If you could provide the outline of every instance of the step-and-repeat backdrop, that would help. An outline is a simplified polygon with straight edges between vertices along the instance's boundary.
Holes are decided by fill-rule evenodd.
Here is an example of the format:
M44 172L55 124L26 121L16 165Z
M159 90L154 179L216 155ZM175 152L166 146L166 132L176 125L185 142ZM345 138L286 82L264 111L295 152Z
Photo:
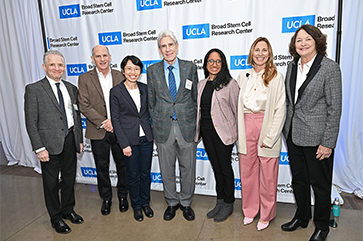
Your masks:
M103 0L57 0L47 1L43 0L42 5L46 31L46 36L48 49L57 49L65 55L67 69L64 78L77 85L79 75L94 68L90 57L92 47L99 44L107 45L112 56L111 67L120 70L120 64L125 55L136 55L142 60L145 66L140 81L146 83L146 68L152 64L161 60L156 41L158 33L164 29L170 29L175 33L179 41L179 50L178 57L194 62L198 67L199 80L204 78L202 67L204 56L210 48L219 48L226 54L232 76L236 78L242 70L251 68L247 61L250 46L257 37L264 36L269 39L273 47L274 61L281 73L285 75L287 65L292 59L288 52L288 46L291 38L296 29L304 24L314 25L321 29L328 37L328 57L334 58L335 47L337 0L317 0L301 1L279 0L122 0L107 1ZM202 142L198 146L197 153L196 194L215 195L215 182L212 170ZM83 183L97 184L97 175L91 149L90 140L85 138L85 150L79 157L76 181ZM293 202L288 155L284 144L280 158L279 175L277 193L278 202ZM151 177L153 190L162 190L162 181L159 168L157 151L154 147ZM235 197L241 197L241 189L237 151L234 149L231 159L234 170L235 180ZM114 164L111 160L110 173L113 186L118 182ZM83 129L87 124L87 120L83 118Z

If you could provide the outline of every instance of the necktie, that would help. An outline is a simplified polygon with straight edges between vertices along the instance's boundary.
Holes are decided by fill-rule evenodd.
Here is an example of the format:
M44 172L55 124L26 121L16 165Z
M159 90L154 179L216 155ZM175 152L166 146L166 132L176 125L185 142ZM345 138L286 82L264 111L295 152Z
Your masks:
M56 83L58 95L60 109L61 109L63 116L64 128L65 132L65 136L67 136L68 132L68 126L66 114L65 108L64 101L62 93L60 89L60 83Z
M173 67L174 66L168 66L169 74L168 76L169 88L170 93L173 100L174 102L176 97L177 91L175 77L172 71ZM175 109L174 109L172 118L176 120L177 119L175 111Z

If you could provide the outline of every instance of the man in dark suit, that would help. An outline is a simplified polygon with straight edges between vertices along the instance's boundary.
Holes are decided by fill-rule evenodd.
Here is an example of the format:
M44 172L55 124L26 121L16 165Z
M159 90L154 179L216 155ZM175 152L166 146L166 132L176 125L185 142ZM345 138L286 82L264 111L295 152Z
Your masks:
M101 211L102 215L107 215L111 212L112 196L112 189L109 175L110 153L110 148L116 165L118 179L117 186L117 191L119 202L119 209L122 213L128 210L127 194L128 194L126 171L126 166L121 149L117 142L113 131L113 127L111 121L109 98L110 89L120 83L126 78L120 71L111 69L110 66L111 56L107 47L102 45L97 45L92 50L92 60L97 66L92 70L79 76L78 86L79 90L78 101L79 99L79 108L82 113L87 119L87 124L85 137L91 140L92 150L96 165L99 194L103 200Z
M163 56L163 60L151 66L147 70L147 76L149 99L149 109L152 121L152 126L154 138L158 149L159 161L163 184L165 198L168 206L164 214L164 220L170 220L174 218L175 212L179 207L182 209L184 218L189 221L194 220L195 216L193 209L190 207L193 198L195 187L196 144L193 140L196 129L197 88L198 78L196 65L189 61L185 61L177 58L177 54L179 46L178 42L173 32L169 30L163 30L159 35L157 40L160 54ZM178 197L176 189L176 179L175 170L176 158L178 159L180 175L180 192Z
M75 204L74 189L77 162L76 153L80 153L83 149L82 138L82 129L80 115L78 110L77 95L77 87L70 83L61 79L65 69L65 63L63 55L59 51L51 50L44 54L43 61L43 68L46 72L46 77L32 84L27 85L24 98L25 102L24 108L25 112L25 118L27 131L31 141L32 147L41 163L42 174L44 193L46 206L51 219L52 227L59 233L68 233L72 230L63 220L63 218L68 219L73 223L78 224L83 223L83 218L72 210ZM59 200L59 186L61 190L61 200ZM61 171L61 182L59 182L59 171Z

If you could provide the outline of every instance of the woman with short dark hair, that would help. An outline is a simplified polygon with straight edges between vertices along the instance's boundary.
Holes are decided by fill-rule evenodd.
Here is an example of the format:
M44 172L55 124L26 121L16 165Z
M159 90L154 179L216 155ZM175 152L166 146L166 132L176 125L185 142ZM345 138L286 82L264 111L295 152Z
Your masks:
M131 202L131 205L134 211L134 217L136 221L143 221L142 209L148 218L153 217L153 211L150 207L150 188L151 180L150 175L153 147L153 137L151 129L149 112L148 107L148 96L147 85L138 81L143 69L143 64L138 57L131 55L124 58L121 63L121 69L126 79L122 82L111 89L110 94L111 121L119 144L123 151L124 157L126 161L128 184Z

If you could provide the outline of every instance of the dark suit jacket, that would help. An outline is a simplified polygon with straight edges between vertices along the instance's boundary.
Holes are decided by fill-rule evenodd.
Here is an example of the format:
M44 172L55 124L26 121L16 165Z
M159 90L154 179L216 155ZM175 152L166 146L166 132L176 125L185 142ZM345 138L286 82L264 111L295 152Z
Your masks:
M133 100L125 86L123 81L111 89L110 94L110 100L111 118L114 131L120 146L123 149L131 145L135 145L139 144L139 129L141 124L146 137L149 142L153 140L153 137L150 122L150 117L148 107L148 100L147 85L139 82L138 85L140 93L141 103L141 108L139 113Z
M192 142L196 132L197 97L197 84L198 82L197 69L196 65L189 61L179 60L180 74L180 85L174 102L172 98L165 78L164 67L164 62L162 61L154 64L147 68L147 78L149 98L149 109L152 121L152 126L154 137L156 142L163 143L166 141L169 136L171 125L170 119L173 114L173 110L175 110L181 132L186 142ZM191 89L186 88L186 79L192 81Z
M31 84L27 85L25 89L24 103L25 117L27 131L30 138L33 150L34 151L44 146L49 153L49 154L54 155L60 154L63 150L65 137L64 130L63 115L56 97L51 87L47 78L43 78L43 79ZM80 145L83 141L81 120L79 111L74 108L73 109L74 129L74 133L77 152L80 152ZM78 105L77 96L78 92L77 87L70 83L63 80L71 99L72 107L74 103Z
M97 140L101 140L105 137L106 131L102 128L100 128L102 122L107 119L107 114L106 103L104 97L101 85L98 78L96 67L94 69L87 72L79 76L78 84L79 92L78 96L79 104L79 108L82 113L87 119L87 124L85 137L89 139ZM125 78L123 74L120 71L111 69L112 80L113 82L113 87L122 82Z
M283 133L286 139L292 127L292 140L294 144L301 146L316 146L321 145L330 148L335 148L336 143L339 130L339 126L342 106L342 92L341 73L339 65L332 60L318 54L315 59L312 65L305 81L298 91L298 99L294 105L294 100L297 70L297 63L293 61L289 64L285 80L287 100L287 110L286 121L283 129Z

